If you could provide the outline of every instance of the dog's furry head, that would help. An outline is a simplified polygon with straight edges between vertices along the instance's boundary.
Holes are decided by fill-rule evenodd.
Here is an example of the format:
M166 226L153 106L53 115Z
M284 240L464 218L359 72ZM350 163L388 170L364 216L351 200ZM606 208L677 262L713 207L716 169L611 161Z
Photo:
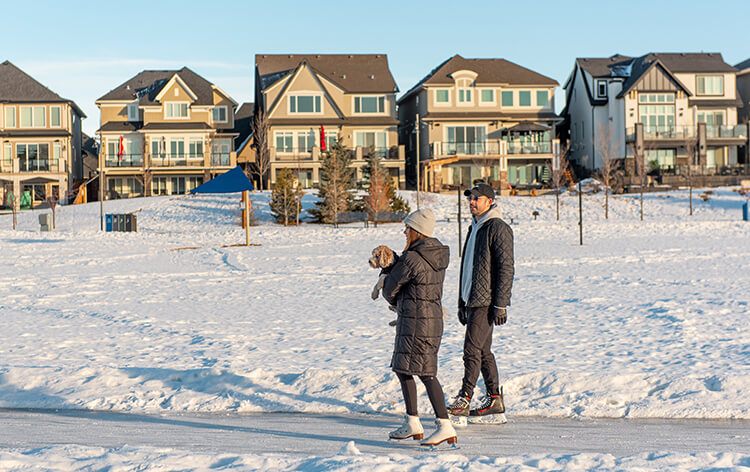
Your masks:
M395 255L392 249L386 246L382 245L375 248L372 252L372 256L369 260L369 265L373 268L386 268L392 265L395 259Z

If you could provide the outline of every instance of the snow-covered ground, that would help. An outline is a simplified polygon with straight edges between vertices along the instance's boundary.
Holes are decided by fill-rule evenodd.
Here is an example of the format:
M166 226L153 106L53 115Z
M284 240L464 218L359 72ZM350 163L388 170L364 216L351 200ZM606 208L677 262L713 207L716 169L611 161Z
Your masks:
M404 244L401 224L364 228L358 223L335 228L312 224L286 228L271 222L266 193L253 196L262 224L251 228L251 247L231 246L245 241L244 231L237 225L239 196L161 197L105 202L105 213L137 211L139 233L100 233L98 203L58 208L56 232L39 233L37 211L21 213L17 232L11 230L11 215L0 215L0 407L114 410L137 412L233 412L400 413L402 408L399 384L388 367L393 339L392 317L383 300L371 301L369 294L377 273L366 265L371 248L382 243L400 251ZM750 327L750 223L741 221L742 196L732 188L715 189L704 201L695 194L693 216L688 216L687 192L645 195L644 221L640 221L638 196L610 196L610 219L604 220L603 194L584 195L584 245L579 247L577 195L563 195L560 221L555 221L554 196L497 198L503 214L514 222L516 273L509 323L496 331L494 342L509 414L566 417L750 419ZM422 205L435 209L439 219L435 235L452 248L452 262L447 274L444 304L452 313L455 308L458 265L457 195L423 195ZM536 460L537 466L508 459L507 468L558 469L674 468L681 455L651 458L579 458L576 466L553 454ZM440 354L439 378L450 396L458 390L462 373L462 330L453 314L448 318ZM327 459L258 458L240 468L320 470ZM749 456L711 455L692 463L698 467L750 466ZM131 456L157 464L191 464L190 456L138 450ZM71 446L34 452L60 462L61 469L83 468L83 462L64 462L77 450ZM406 470L417 465L376 456L367 460L391 470ZM418 464L436 464L434 471L462 467L445 454ZM501 468L501 463L474 458L476 470ZM343 470L363 467L362 456L338 463ZM83 451L116 464L113 452ZM424 415L430 412L425 395L419 403ZM316 197L307 195L304 202L309 208ZM414 208L416 195L404 192Z

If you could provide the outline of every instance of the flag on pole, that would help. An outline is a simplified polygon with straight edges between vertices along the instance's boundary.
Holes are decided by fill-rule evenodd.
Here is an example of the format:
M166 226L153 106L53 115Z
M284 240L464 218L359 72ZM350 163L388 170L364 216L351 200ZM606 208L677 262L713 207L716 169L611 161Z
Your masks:
M323 125L321 125L320 132L320 147L321 151L327 151L326 143L325 132Z
M118 153L119 161L122 162L123 155L124 141L122 134L120 137Z

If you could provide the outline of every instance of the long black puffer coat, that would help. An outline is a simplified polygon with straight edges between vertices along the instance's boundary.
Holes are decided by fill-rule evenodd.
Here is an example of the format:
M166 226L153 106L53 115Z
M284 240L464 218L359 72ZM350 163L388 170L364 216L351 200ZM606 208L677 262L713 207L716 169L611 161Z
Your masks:
M443 332L443 314L441 302L446 268L449 263L449 248L434 238L426 238L415 242L401 256L391 268L387 278L385 279L382 293L387 302L398 307L398 317L394 350L391 362L391 366L394 371L405 374L435 376L437 372L437 356Z

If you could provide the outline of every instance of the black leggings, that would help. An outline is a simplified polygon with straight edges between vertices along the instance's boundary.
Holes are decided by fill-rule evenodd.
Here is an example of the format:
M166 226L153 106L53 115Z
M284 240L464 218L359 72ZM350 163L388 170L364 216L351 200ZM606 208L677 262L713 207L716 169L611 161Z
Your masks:
M437 378L433 376L419 376L426 389L430 401L435 412L437 418L444 419L448 418L447 408L445 404L444 394L441 386ZM413 376L396 372L397 376L400 382L404 397L407 416L418 416L417 401L416 383Z

